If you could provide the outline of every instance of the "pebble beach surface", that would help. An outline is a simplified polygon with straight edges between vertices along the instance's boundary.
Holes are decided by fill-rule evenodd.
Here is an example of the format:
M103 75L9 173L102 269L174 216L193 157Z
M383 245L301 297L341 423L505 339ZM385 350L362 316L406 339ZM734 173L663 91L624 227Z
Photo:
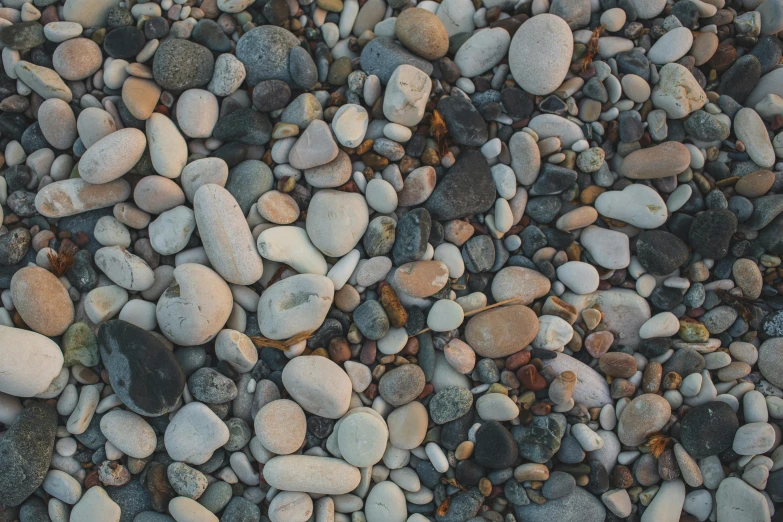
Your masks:
M783 59L783 0L0 0L0 522L783 522Z

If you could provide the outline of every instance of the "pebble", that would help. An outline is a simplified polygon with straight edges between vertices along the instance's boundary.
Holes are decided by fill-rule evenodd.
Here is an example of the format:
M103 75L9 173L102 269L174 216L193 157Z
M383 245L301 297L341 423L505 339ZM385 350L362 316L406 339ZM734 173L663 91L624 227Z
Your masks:
M283 383L291 395L305 410L323 417L336 419L340 417L348 410L352 388L350 379L340 367L327 359L315 356L294 358L286 367L283 376ZM319 375L318 380L313 380L312 375Z
M570 29L563 19L555 15L544 13L533 17L526 21L516 32L509 49L511 71L521 87L526 91L536 95L550 94L562 83L566 75L573 51L573 42Z

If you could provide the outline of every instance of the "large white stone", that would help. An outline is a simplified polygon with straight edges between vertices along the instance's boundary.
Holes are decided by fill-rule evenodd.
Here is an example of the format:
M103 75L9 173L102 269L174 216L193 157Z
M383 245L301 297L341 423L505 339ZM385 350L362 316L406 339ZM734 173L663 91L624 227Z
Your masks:
M775 162L775 151L770 140L769 135L762 119L754 109L745 107L739 110L735 116L733 125L735 134L745 145L747 153L752 161L764 168L771 168Z
M263 258L289 265L300 274L307 273L322 275L327 275L327 264L323 255L312 243L305 230L296 226L276 226L265 230L258 236L257 247L260 254Z
M594 225L590 225L583 230L579 240L583 247L587 249L592 259L599 265L608 269L619 269L626 268L630 263L630 246L629 237L624 233L598 227Z
M233 196L226 190L218 185L206 184L197 190L194 199L195 220L207 255L213 267L226 281L237 284L246 285L254 283L260 279L263 272L263 264L254 243L253 237L241 209Z
M120 506L113 501L102 487L95 486L90 488L84 493L79 501L72 509L70 515L69 522L92 522L98 520L102 522L120 522L121 510Z
M92 145L83 155L78 165L80 177L86 181L95 184L106 183L122 176L133 168L142 156L146 146L145 134L137 129L128 127L105 136Z
M150 241L152 246L155 251L162 255L172 255L178 253L186 247L192 234L196 227L196 222L194 213L188 206L179 206L162 213L154 220L150 223L148 228Z
M493 68L505 57L512 39L504 28L493 28L479 31L472 36L460 46L454 58L454 63L459 66L461 75L467 78L473 78Z
M706 94L691 73L683 66L676 63L668 63L659 70L660 79L652 91L651 99L654 106L665 111L670 118L675 119L684 118L692 112L702 108L707 102Z
M177 178L187 163L188 151L187 144L172 120L160 113L153 113L146 122L146 132L152 164L155 171L167 178Z
M736 477L728 477L721 482L716 494L717 508L717 522L758 521L765 521L770 520L769 506L766 497L742 480Z
M263 474L264 480L271 486L284 491L298 491L317 494L338 495L349 493L357 487L361 479L360 470L340 459L305 455L287 455L274 457L264 465Z
M684 483L679 479L669 481L664 481L656 495L648 507L642 515L641 522L679 522L685 499L686 492Z
M282 380L285 388L293 399L308 412L327 418L336 419L344 415L347 411L350 404L352 385L350 379L343 369L328 358L316 356L300 356L291 360L284 368L282 374Z
M634 347L640 342L639 332L641 325L649 319L651 315L649 305L646 300L633 290L623 289L614 289L605 291L600 291L587 295L579 295L567 292L560 297L565 301L575 306L578 311L598 305L603 315L603 321L608 327L623 344Z
M225 423L205 404L198 402L192 402L179 409L167 427L164 436L164 442L167 453L172 459L194 465L199 465L207 462L215 450L223 446L229 439L229 430Z
M151 426L141 416L129 411L115 409L105 414L100 421L100 429L104 436L118 449L130 457L141 459L145 458L153 454L156 448L157 437Z
M270 286L262 295L258 304L258 323L262 335L269 338L278 340L287 339L295 335L316 330L323 322L330 308L334 295L334 286L331 280L324 276L316 274L299 274L284 279Z
M568 71L573 53L573 36L571 30L565 20L553 14L543 13L528 19L516 32L509 48L509 65L515 80L526 91L536 95L545 95L551 93L561 85Z
M415 126L420 122L424 114L431 90L432 84L430 77L426 73L411 65L404 64L397 67L388 81L384 97L383 111L386 118L393 122L406 126Z
M364 197L359 194L326 189L319 191L314 195L309 205L306 222L306 229L310 239L317 248L326 255L332 257L341 257L351 251L362 238L369 223L369 210Z
M668 213L666 205L658 192L651 188L637 183L626 186L622 191L608 191L601 194L594 203L596 211L603 216L622 221L639 228L648 229L658 228L667 221Z

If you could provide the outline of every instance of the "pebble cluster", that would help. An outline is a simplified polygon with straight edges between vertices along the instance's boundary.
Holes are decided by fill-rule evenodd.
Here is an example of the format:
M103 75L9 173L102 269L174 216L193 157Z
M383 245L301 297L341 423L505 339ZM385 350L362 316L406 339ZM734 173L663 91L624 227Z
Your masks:
M783 71L783 0L20 0L3 0L0 9L0 379L0 522L766 522L783 520Z

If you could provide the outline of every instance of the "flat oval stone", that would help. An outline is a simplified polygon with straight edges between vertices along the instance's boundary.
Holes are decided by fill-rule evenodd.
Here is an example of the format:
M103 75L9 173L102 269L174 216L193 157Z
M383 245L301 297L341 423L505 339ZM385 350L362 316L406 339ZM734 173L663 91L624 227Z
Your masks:
M38 122L41 128L41 131L46 139L54 148L61 149L69 149L74 143L77 137L77 131L76 120L73 111L65 101L57 98L50 98L42 103L38 112Z
M321 252L313 246L305 230L296 226L277 226L265 230L258 236L257 243L258 251L263 258L283 263L288 265L301 274L308 273L322 275L327 275L327 263Z
M245 285L255 283L263 273L263 264L254 243L253 237L242 212L234 197L225 189L217 185L207 184L197 190L194 199L194 209L196 222L207 256L215 270L228 282Z
M49 218L62 218L89 211L112 206L126 200L130 195L130 186L126 180L118 179L105 184L95 185L78 178L73 178L51 183L40 190L35 197L35 206L39 213Z
M305 440L307 427L304 413L299 405L293 401L285 399L279 399L271 402L262 407L254 418L254 426L255 432L263 446L268 450L279 455L291 454L297 451Z
M301 356L295 358L284 367L282 375L282 380L285 388L293 399L308 412L331 419L337 419L344 415L348 409L351 399L352 385L349 377L339 366L327 358L316 356Z
M358 467L368 467L380 462L386 449L386 445L389 435L388 430L384 421L368 413L358 412L346 416L340 424L338 435L338 444L341 456L348 463Z
M367 497L364 509L367 519L379 522L402 522L406 520L407 514L406 498L402 490L394 482L388 481L383 481L374 486Z
M431 296L440 291L447 284L449 274L448 269L445 264L440 261L429 260L425 261L416 261L402 265L394 272L393 281L395 287L404 293L412 297L422 298Z
M691 159L689 149L680 143L671 141L648 148L635 151L624 158L620 167L620 174L632 179L655 179L681 173L689 168Z
M360 470L340 459L305 455L287 455L272 458L264 465L263 474L264 480L271 486L284 491L300 491L309 493L331 495L340 495L349 493L355 489L359 484L361 477Z
M465 329L465 337L468 344L482 357L496 358L505 357L522 349L533 341L538 331L538 319L535 314L530 308L520 305L511 305L482 312L474 316L469 320Z
M421 394L426 384L423 370L418 365L404 365L386 372L381 378L378 384L379 395L388 403L393 406L402 406L411 403Z
M459 67L462 77L473 78L493 68L505 57L511 43L510 34L503 28L496 27L476 32L461 45L454 57L454 63Z
M109 375L109 379L116 395L133 412L145 416L159 416L167 413L176 407L185 386L185 375L179 363L172 353L157 337L143 329L124 321L115 320L103 323L98 332L98 342L101 354L101 359Z
M157 304L156 315L161 331L168 339L182 346L195 346L213 339L220 331L228 319L233 307L233 300L230 289L224 280L215 272L203 265L187 263L176 267L173 272L173 282L163 293Z
M369 211L365 199L361 194L357 194L332 190L321 190L314 195L309 205L306 222L306 230L313 244L327 256L336 257L341 257L351 251L361 239L369 223Z
M107 183L121 177L129 171L136 165L143 154L147 143L144 133L137 129L130 127L113 132L100 139L85 151L78 165L80 177L89 183L98 184Z
M63 355L58 345L43 335L27 330L4 326L0 326L0 392L17 397L31 397L46 391L50 384L60 373L63 367ZM0 490L4 482L0 480Z
M516 32L511 42L509 52L509 65L515 79L524 90L536 95L545 95L551 93L561 85L567 74L573 52L573 36L568 24L561 18L553 14L543 13L528 19Z
M41 334L53 337L63 334L74 320L74 307L66 289L60 281L50 271L34 266L30 266L18 270L11 279L10 288L11 298L17 311L27 325L33 330Z
M603 216L623 221L639 228L654 229L664 224L668 216L666 205L660 195L653 189L641 184L632 184L619 191L606 191L595 200L595 209Z
M126 290L141 291L149 289L154 283L154 274L152 270L143 259L127 251L124 247L118 245L99 249L95 254L95 263L100 270L115 283Z
M449 37L443 24L439 18L428 10L416 7L404 10L398 15L395 25L395 36L411 51L428 60L436 60L446 55L449 44Z
M118 449L130 457L141 459L146 458L154 453L157 443L157 438L151 426L140 416L132 412L116 409L105 414L100 420L100 428L105 437Z
M629 446L637 446L646 442L648 435L661 429L668 421L671 414L671 406L663 397L648 393L639 396L632 400L623 410L620 416L617 435L622 443Z

